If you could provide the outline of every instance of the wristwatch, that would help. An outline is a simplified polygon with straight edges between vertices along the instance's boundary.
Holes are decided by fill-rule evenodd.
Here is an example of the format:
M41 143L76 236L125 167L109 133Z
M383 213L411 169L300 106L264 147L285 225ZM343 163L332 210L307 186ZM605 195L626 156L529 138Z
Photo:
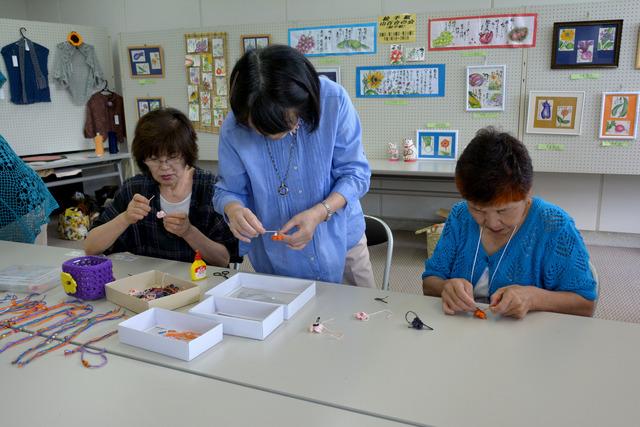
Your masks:
M325 222L329 221L332 216L334 213L334 212L331 208L324 200L319 203L326 209L327 213L327 215L325 219Z

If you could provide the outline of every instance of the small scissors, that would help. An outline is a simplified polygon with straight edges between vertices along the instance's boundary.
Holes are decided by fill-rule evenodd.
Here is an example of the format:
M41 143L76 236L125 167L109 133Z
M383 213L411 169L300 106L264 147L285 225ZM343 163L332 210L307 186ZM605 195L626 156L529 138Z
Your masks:
M384 297L378 297L374 298L375 301L379 301L384 303L386 304L389 302L385 300L389 297L387 296Z
M228 279L229 277L230 272L227 270L223 270L221 271L216 271L212 273L212 276L215 276L224 277L224 279Z

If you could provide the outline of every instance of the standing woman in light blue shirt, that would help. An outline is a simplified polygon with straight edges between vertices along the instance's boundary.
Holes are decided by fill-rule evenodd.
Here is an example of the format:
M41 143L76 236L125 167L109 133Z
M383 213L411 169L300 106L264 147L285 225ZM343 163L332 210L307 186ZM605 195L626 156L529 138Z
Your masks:
M370 287L375 286L364 233L365 223L359 199L369 190L370 169L362 147L360 121L347 93L341 86L325 78L319 79L313 65L300 53L291 47L274 45L263 49L249 51L236 63L230 78L230 101L232 110L221 128L219 150L219 179L214 198L215 209L227 218L231 231L240 241L240 254L248 254L253 266L258 272ZM272 240L273 230L282 235L282 240Z

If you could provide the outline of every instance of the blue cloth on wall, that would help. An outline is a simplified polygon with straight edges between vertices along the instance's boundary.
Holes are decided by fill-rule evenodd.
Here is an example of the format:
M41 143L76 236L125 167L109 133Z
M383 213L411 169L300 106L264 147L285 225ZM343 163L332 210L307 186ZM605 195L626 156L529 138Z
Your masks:
M560 208L539 198L534 197L527 217L514 236L500 264L504 247L489 257L480 244L474 277L470 277L479 236L480 228L469 212L466 201L458 203L452 208L440 239L431 258L425 262L425 271L421 277L436 276L444 279L461 278L468 280L475 286L487 266L489 270L489 277L493 277L489 291L491 296L497 289L514 284L533 286L552 291L574 292L589 300L594 300L597 296L596 283L589 267L589 255L581 236L572 219Z
M27 243L33 243L41 230L41 226L48 223L50 213L59 206L37 173L22 161L12 149L4 138L0 134L0 240L6 240Z
M6 78L2 72L0 72L0 88L2 88L2 87L6 81Z
M28 39L24 38L3 47L0 51L4 59L8 75L11 95L11 102L18 104L30 104L38 102L51 102L48 81L48 60L49 50L45 47L32 42ZM25 43L28 43L29 49L25 49Z

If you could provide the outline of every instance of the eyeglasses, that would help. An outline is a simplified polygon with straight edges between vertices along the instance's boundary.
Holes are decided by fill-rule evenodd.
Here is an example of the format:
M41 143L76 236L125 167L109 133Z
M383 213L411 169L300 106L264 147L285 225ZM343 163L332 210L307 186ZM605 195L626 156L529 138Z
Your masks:
M153 158L145 159L145 164L150 167L159 168L163 163L170 167L179 165L183 161L183 157L179 155L173 156L163 159Z

